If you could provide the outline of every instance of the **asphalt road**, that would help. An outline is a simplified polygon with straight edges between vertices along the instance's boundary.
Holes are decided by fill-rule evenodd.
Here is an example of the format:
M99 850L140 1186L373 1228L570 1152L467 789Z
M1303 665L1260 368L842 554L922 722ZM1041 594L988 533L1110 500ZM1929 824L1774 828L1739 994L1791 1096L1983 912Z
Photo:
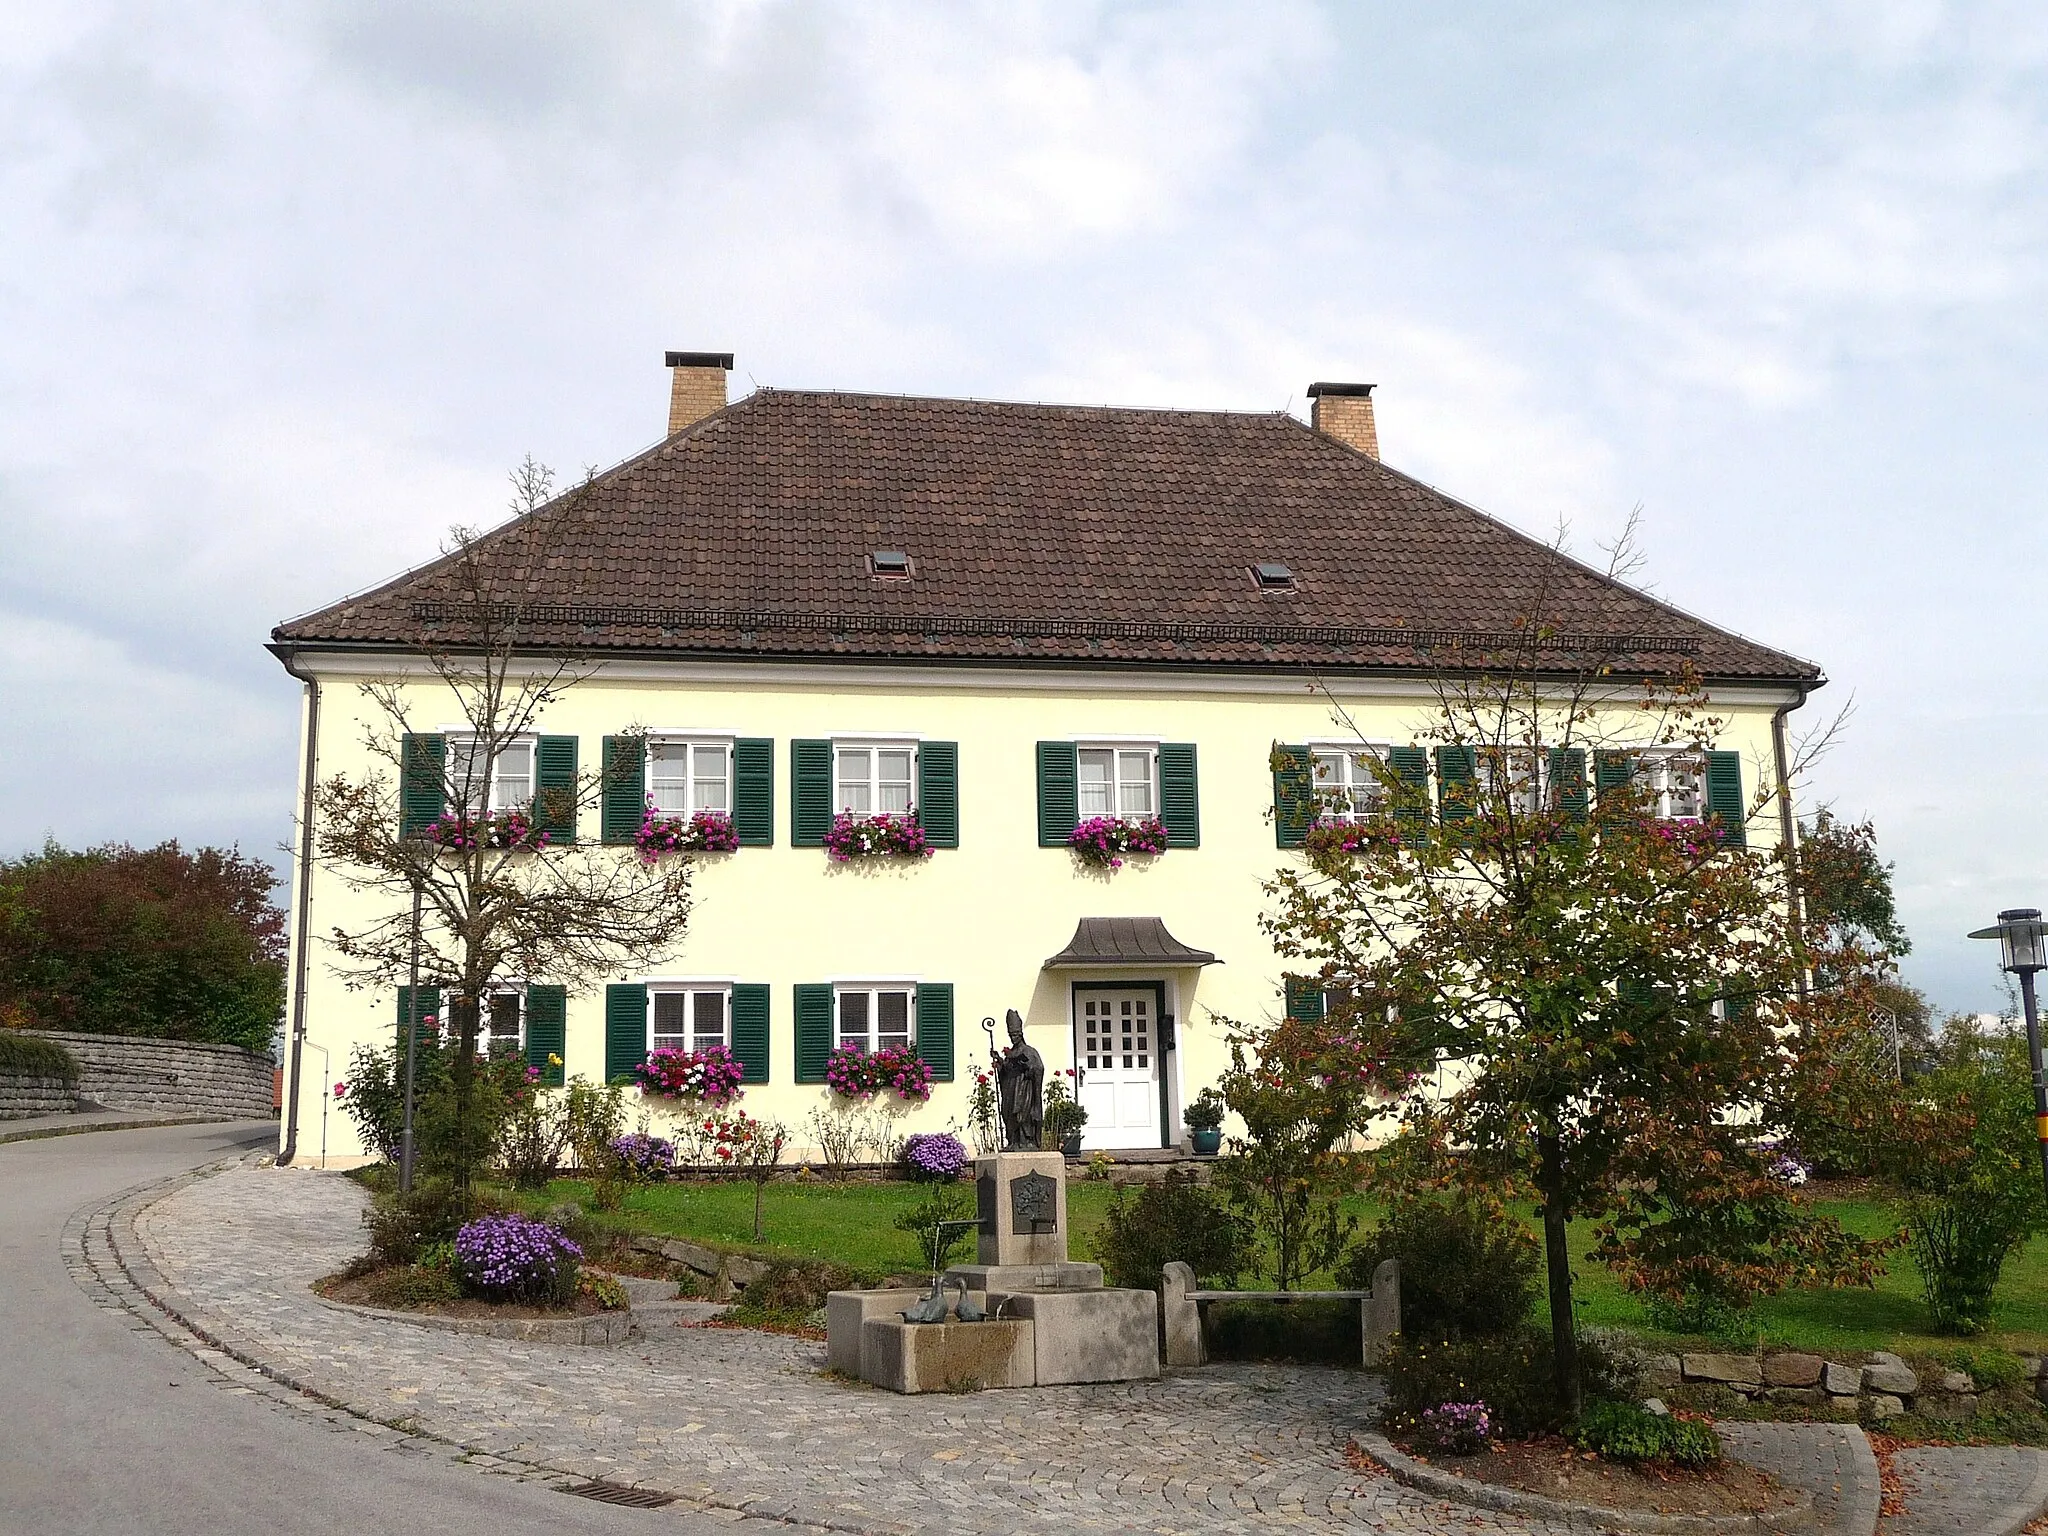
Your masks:
M95 1306L73 1281L60 1256L60 1235L70 1215L134 1185L275 1141L275 1125L268 1122L90 1133L0 1145L0 1536L147 1535L266 1536L292 1532L389 1533L640 1533L655 1536L766 1530L764 1523L668 1509L624 1510L383 1447L369 1438L223 1388L218 1378L187 1353Z

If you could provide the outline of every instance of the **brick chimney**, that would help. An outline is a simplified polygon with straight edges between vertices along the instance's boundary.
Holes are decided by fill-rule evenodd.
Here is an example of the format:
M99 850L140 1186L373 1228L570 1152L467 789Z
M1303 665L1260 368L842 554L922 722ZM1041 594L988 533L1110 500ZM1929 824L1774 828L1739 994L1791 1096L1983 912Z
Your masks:
M668 431L671 436L723 408L727 402L727 373L734 365L734 354L722 353L667 351L666 366L673 372Z
M1313 403L1311 421L1313 427L1376 460L1380 457L1371 392L1375 386L1370 384L1334 382L1315 382L1306 391Z

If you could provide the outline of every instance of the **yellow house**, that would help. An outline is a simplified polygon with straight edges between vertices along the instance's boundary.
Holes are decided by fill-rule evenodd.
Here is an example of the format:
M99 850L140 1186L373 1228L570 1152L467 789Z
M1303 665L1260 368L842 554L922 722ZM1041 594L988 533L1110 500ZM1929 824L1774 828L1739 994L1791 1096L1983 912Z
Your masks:
M1534 609L1618 656L1617 697L1644 679L1697 668L1725 725L1711 762L1673 761L1658 770L1675 814L1717 811L1758 839L1790 836L1791 806L1755 793L1784 779L1783 717L1823 682L1817 667L1718 629L1612 581L1380 462L1369 385L1314 385L1312 426L1282 414L1093 408L766 389L727 405L728 355L673 353L670 433L587 488L485 536L484 560L556 517L546 578L521 609L534 658L587 657L590 675L550 704L533 737L493 765L493 804L528 801L550 773L586 771L630 742L640 773L561 833L599 844L629 843L645 808L729 817L740 847L697 856L688 935L661 968L570 993L544 977L510 977L491 1018L504 1040L595 1081L619 1075L657 1044L727 1044L748 1068L745 1108L796 1130L828 1102L823 1063L835 1046L909 1045L940 1080L928 1104L903 1110L903 1131L964 1126L971 1068L988 1060L984 1023L1017 1008L1050 1071L1075 1073L1092 1149L1176 1146L1186 1104L1226 1063L1227 1021L1268 1021L1287 1007L1284 967L1260 927L1263 880L1295 857L1272 762L1276 744L1304 748L1322 790L1343 792L1361 740L1430 768L1415 743L1430 701L1429 649L1506 635ZM419 650L449 587L439 562L274 630L272 649L306 688L302 782L372 773L362 682L400 683L418 722L455 718ZM352 1046L394 1039L399 993L344 989L322 936L371 915L322 865L302 855L295 873L288 1139L310 1123ZM929 857L834 860L825 846L837 815L912 818L935 849ZM1101 868L1069 847L1078 824L1103 817L1163 824L1165 850ZM350 1126L334 1120L328 1150L356 1155Z

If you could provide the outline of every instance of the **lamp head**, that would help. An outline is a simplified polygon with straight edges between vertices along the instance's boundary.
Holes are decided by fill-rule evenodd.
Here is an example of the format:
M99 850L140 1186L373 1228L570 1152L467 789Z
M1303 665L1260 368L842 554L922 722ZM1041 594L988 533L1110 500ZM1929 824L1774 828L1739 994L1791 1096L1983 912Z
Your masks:
M2044 923L2039 908L2001 910L1995 926L1973 932L1969 937L2000 940L2002 968L2009 972L2025 974L2048 969L2048 923Z

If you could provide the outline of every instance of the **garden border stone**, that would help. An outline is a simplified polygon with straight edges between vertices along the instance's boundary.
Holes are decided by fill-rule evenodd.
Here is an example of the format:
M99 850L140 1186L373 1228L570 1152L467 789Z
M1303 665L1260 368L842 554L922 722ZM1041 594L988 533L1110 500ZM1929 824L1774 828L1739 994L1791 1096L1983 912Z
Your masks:
M1653 1536L1728 1536L1732 1533L1806 1531L1814 1527L1816 1515L1813 1497L1806 1489L1792 1488L1796 1501L1780 1515L1669 1515L1648 1511L1622 1511L1562 1500L1467 1479L1422 1463L1395 1448L1383 1435L1368 1432L1356 1437L1360 1450L1402 1484L1456 1503L1555 1522L1571 1530L1593 1532L1624 1531Z
M612 1346L628 1341L637 1331L632 1311L616 1311L559 1318L486 1318L458 1317L364 1306L340 1301L313 1293L316 1300L325 1307L434 1330L532 1342L568 1345Z

